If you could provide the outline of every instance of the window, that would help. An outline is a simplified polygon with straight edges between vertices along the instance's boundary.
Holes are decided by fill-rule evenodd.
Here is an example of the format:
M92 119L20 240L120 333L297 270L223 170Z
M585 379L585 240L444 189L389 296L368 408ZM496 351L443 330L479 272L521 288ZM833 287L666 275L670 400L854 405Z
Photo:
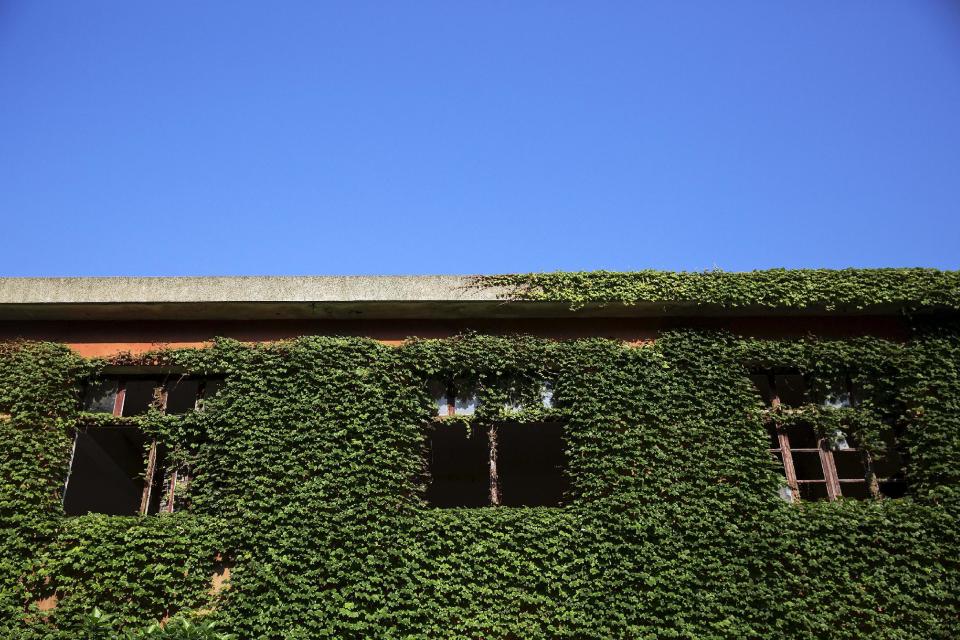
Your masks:
M154 439L150 439L135 425L92 427L77 433L64 494L64 510L67 515L80 515L91 512L115 515L151 514L174 511L175 487L186 480L184 470L169 469L165 447ZM146 376L128 376L105 379L92 384L87 388L83 404L85 412L109 413L115 416L134 416L144 414L153 406L169 414L180 414L197 407L204 397L211 397L219 389L220 381L181 377L172 381Z
M885 457L883 466L873 466L869 457L850 436L839 432L831 438L819 437L811 423L799 420L783 426L768 425L769 451L782 466L788 487L787 498L806 500L835 500L841 497L863 499L880 496L901 497L904 491L899 456L892 463ZM759 393L769 407L797 407L803 404L808 395L804 378L800 374L766 372L750 376ZM836 385L823 399L822 406L835 408L856 406L856 400L849 377Z
M436 507L526 506L560 506L569 483L564 472L565 454L562 423L548 421L531 423L503 420L488 426L439 420L435 422L429 440L429 459L430 481L426 494L427 502ZM473 415L477 406L476 393L463 385L434 385L433 390L439 418L460 415ZM552 395L542 402L552 404Z

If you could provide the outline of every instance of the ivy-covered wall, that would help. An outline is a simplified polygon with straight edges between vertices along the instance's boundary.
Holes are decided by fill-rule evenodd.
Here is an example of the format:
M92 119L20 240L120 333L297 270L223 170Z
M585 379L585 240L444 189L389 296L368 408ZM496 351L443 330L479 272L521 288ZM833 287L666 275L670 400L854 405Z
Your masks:
M209 349L164 352L118 361L181 367L196 375L224 375L225 387L200 410L180 416L105 417L80 413L80 386L110 362L85 361L56 343L11 343L0 352L0 637L39 639L77 638L83 616L96 607L112 613L118 626L136 627L177 614L212 620L242 638L826 638L953 639L960 634L960 327L951 320L919 321L908 343L880 339L756 341L717 331L675 330L640 348L602 339L559 342L533 338L468 335L391 347L361 338L310 337L267 346L219 340ZM434 509L425 503L425 446L429 429L457 427L436 422L428 381L457 378L479 382L481 407L471 421L500 420L505 399L521 396L526 419L558 418L564 421L571 494L563 508ZM807 412L824 432L840 422L877 456L884 456L881 429L899 424L910 489L907 498L789 504L777 496L783 477L769 457L762 405L747 378L749 368L787 366L824 382L840 371L854 377L864 396L857 408L830 414L811 404ZM60 501L75 428L101 425L130 420L168 444L195 471L186 512L145 517L63 516ZM218 555L232 566L230 588L212 595L209 584ZM543 381L554 383L554 409L543 409L538 392ZM34 603L55 593L59 601L53 611L39 611Z

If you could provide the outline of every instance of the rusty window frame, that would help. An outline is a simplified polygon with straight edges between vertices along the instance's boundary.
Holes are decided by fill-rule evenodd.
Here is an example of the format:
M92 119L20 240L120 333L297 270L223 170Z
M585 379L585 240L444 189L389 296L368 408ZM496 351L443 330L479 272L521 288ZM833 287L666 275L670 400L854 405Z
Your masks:
M824 485L828 501L835 501L843 496L843 484L863 484L871 498L880 498L879 484L871 471L871 460L868 452L857 447L847 447L842 451L860 455L864 470L863 479L839 478L834 451L829 438L817 436L815 447L791 447L787 430L781 426L776 426L775 431L779 447L767 449L775 456L779 454L783 467L792 502L798 502L802 500L800 485ZM794 453L817 453L824 479L798 479L794 459ZM765 376L770 390L770 409L776 411L782 406L776 383L776 376L786 372L768 370L754 374ZM852 405L856 402L852 381L848 374L843 380Z
M169 392L171 372L138 372L134 374L128 373L107 373L106 378L116 380L117 384L111 415L122 418L126 399L127 383L132 380L147 380L155 382L153 389L153 404L162 412L166 412ZM137 515L149 515L158 471L167 471L167 469L160 470L157 465L161 444L157 438L152 438L145 456L144 484L139 507L137 511ZM161 502L157 513L173 513L175 509L175 495L178 479L189 480L190 476L185 469L181 479L181 469L174 468L165 481L166 486L158 488L166 493L166 503ZM62 502L65 500L73 468L78 436L74 435L70 463L64 485ZM193 407L199 409L211 378L198 378L199 384ZM190 377L182 374L180 380Z

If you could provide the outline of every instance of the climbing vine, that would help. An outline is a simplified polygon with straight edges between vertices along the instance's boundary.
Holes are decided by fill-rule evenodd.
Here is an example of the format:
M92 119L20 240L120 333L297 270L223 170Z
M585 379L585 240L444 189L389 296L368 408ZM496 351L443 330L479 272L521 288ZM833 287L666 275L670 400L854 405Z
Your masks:
M950 322L917 325L905 343L877 338L757 340L711 330L676 329L639 348L604 339L561 341L471 334L392 347L362 338L309 337L265 346L220 339L210 347L88 361L53 343L9 343L0 354L0 636L29 640L78 638L95 608L109 612L101 627L132 632L167 619L192 621L241 638L835 638L944 639L960 637L960 331ZM427 435L450 424L437 420L429 386L435 380L468 382L477 389L478 411L465 420L481 424L502 420L563 420L570 495L561 508L536 507L435 509L425 502ZM74 430L99 428L122 420L167 443L175 460L194 469L187 510L156 516L63 516L60 501ZM885 432L896 426L910 490L904 498L790 504L777 496L784 479L768 453L765 420L808 420L825 434L843 427L875 455L884 456ZM122 363L224 377L224 386L199 409L176 417L153 412L131 419L83 413L79 402L84 383ZM772 366L799 371L810 379L810 401L790 414L764 412L747 374ZM923 304L953 305L948 276L919 269L890 295L859 294L835 299L838 306L905 301L923 288ZM863 398L854 408L824 409L815 398L839 374L852 376ZM231 568L228 588L212 589L211 577L224 563ZM744 292L727 298L730 305L766 300ZM540 393L546 382L553 388L553 406L543 407ZM565 297L571 302L600 299L590 292ZM646 299L627 283L622 299ZM54 596L55 608L37 606Z
M748 272L671 272L648 270L629 272L611 272L607 271L512 274L476 277L474 284L479 287L501 287L503 297L511 299L565 302L576 308L591 304L644 304L740 308L744 307L792 309L820 308L825 310L885 308L889 310L927 308L960 309L960 272L919 268L832 269L776 269Z

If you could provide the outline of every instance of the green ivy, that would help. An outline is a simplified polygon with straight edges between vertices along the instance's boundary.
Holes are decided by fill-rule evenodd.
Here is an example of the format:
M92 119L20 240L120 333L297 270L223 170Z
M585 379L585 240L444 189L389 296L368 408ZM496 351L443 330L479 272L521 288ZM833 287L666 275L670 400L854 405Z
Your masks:
M960 635L960 330L918 327L911 340L751 340L719 331L675 330L640 348L605 339L567 341L475 335L386 346L368 339L312 337L263 346L218 339L212 347L86 362L58 344L15 343L0 351L0 507L0 636L27 640L81 638L96 607L111 614L97 622L105 633L133 633L167 618L214 628L241 638L525 638L814 638L951 639ZM118 419L79 412L80 385L108 364L153 364L226 378L222 390L199 410L170 418L154 412L128 421L161 438L194 472L187 511L150 517L63 516L59 504L74 429L115 425ZM456 427L436 419L428 388L430 380L471 383L481 403L469 421L482 425L505 418L564 420L571 494L564 508L433 509L425 501L425 445L430 429ZM777 496L784 480L768 455L765 421L803 418L827 433L841 425L882 456L882 432L895 425L902 434L911 493L904 499L787 504ZM808 375L814 394L838 374L851 375L864 395L857 408L831 413L814 403L771 417L762 410L747 373L764 367L789 367ZM219 556L232 568L229 588L213 594L209 583ZM543 408L539 394L544 381L553 384L554 408ZM60 600L54 611L39 611L35 603L54 593ZM920 271L916 277L942 283L936 273Z
M830 269L776 269L747 272L673 272L646 270L631 272L611 272L607 271L512 274L476 277L475 285L481 287L502 287L504 297L521 300L553 301L566 302L576 309L590 304L619 303L629 305L648 304L737 308L747 307L788 309L819 308L826 310L883 308L892 309L960 309L960 272L918 268Z

